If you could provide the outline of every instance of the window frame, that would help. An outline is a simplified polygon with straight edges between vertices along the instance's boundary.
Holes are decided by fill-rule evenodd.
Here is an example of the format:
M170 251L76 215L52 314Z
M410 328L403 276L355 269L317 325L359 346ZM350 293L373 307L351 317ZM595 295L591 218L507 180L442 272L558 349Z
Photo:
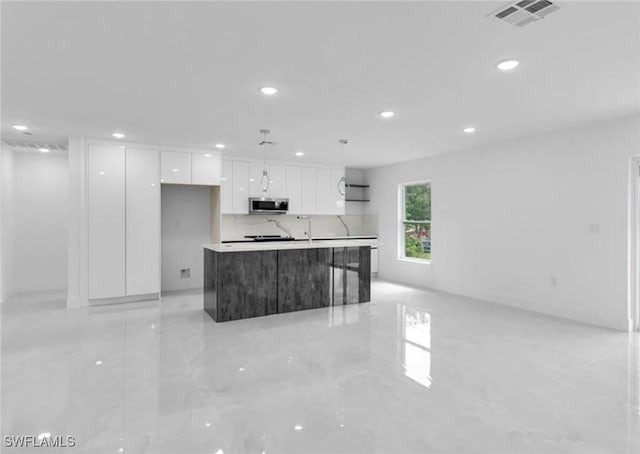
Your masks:
M406 256L406 243L405 239L406 229L406 224L425 224L429 225L429 231L432 232L433 219L432 212L431 215L431 219L423 221L411 221L406 219L405 190L406 187L411 186L428 185L432 202L433 189L431 180L426 180L422 181L417 181L401 183L398 186L398 260L424 264L431 264L433 257L428 259L422 258L410 257Z

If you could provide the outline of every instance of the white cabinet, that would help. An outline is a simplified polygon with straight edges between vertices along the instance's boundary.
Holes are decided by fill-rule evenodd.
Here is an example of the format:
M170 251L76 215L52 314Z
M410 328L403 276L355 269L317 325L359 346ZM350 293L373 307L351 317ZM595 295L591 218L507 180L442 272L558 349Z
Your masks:
M344 180L345 171L344 168L335 168L331 170L331 209L330 214L339 214L337 215L345 214L345 202L346 184Z
M248 197L261 197L263 196L261 184L262 176L264 165L262 162L248 162L248 193L245 195Z
M331 173L330 169L324 168L317 168L317 210L315 214L319 214L324 215L332 213L332 198L333 192L331 186L332 181L331 178Z
M317 207L318 209L317 190L317 169L309 167L302 167L301 203L301 212L304 214L318 214Z
M105 145L91 144L88 151L88 195L89 279L89 299L124 296L125 290L125 150L117 145Z
M268 163L267 166L268 173L270 180L268 195L269 197L278 198L286 198L287 196L286 173L286 169L285 165L276 163Z
M154 293L158 293L160 288L160 157L159 151L141 149L124 149L118 145L90 144L88 152L88 175L89 249L89 299L114 298Z
M265 196L273 198L289 198L289 214L326 215L345 214L345 197L340 193L340 189L344 190L344 184L341 180L344 174L344 168L312 167L285 164L276 162L266 162L266 168L271 182ZM248 197L263 197L261 181L265 163L261 161L223 160L222 169L222 214L248 214Z
M233 161L229 160L223 160L222 163L221 190L221 212L224 214L233 213Z
M275 198L283 198L287 197L286 174L285 165L274 163L266 163L266 167L270 182L266 193L266 197ZM248 185L248 197L263 197L262 184L262 178L265 165L263 162L249 162Z
M248 214L248 201L249 193L248 189L249 177L249 163L245 161L233 161L232 193L232 213L239 214Z
M340 190L344 190L344 184L341 180L344 174L344 169L340 168L317 168L317 210L315 214L330 215L337 215L345 213L345 202L344 195L340 194Z
M210 153L191 153L191 184L198 185L220 185L221 181L221 156Z
M160 224L161 220L160 205L160 153L154 150L136 149L126 148L126 197L126 295L138 295L156 293L160 290Z
M289 214L302 214L302 168L299 166L286 166L285 172L286 174L286 195L289 199Z
M163 151L161 155L161 179L162 183L184 184L191 184L192 180L191 169L191 153L187 152Z

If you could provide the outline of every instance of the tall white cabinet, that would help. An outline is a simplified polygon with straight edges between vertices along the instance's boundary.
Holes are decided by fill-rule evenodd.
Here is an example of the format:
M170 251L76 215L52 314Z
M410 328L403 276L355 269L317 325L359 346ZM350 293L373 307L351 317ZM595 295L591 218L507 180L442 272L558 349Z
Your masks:
M125 152L126 172L125 204L126 208L126 235L125 239L126 253L126 295L135 295L157 293L160 288L160 221L161 217L160 190L160 156L158 151L127 148Z
M107 144L90 144L88 151L88 211L89 299L113 298L158 293L160 288L160 152L152 150L129 148Z
M125 150L116 145L90 145L88 152L88 217L89 299L110 298L125 295L125 192Z

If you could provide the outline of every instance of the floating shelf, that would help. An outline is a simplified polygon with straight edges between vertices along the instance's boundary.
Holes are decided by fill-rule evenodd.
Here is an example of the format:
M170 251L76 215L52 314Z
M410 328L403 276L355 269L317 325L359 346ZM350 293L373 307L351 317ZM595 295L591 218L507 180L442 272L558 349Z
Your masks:
M346 187L359 188L368 188L371 186L369 185L355 184L351 184L347 183L346 186Z
M346 202L368 202L371 200L365 199L345 199Z

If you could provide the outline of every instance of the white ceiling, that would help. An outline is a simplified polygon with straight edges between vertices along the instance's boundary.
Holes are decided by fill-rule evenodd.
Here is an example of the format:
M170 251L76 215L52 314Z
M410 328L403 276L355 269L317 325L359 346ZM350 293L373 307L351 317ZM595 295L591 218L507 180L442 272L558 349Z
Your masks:
M347 166L370 167L442 153L638 111L640 100L640 4L636 2L566 2L545 20L518 29L485 16L506 2L278 2L158 2L90 2L2 3L2 137L25 139L9 125L19 123L31 126L31 140L54 141L73 136L108 138L116 129L127 134L126 140L176 147L209 148L220 141L228 145L227 155L258 156L259 128L270 128L277 143L272 158L321 163L341 163L338 139L348 137ZM521 66L511 73L498 72L493 65L509 56L521 60ZM267 98L257 90L265 84L281 89L276 96ZM398 114L388 121L376 113L389 108ZM475 135L462 134L461 128L475 124L479 130ZM293 156L298 149L305 152L303 159Z

